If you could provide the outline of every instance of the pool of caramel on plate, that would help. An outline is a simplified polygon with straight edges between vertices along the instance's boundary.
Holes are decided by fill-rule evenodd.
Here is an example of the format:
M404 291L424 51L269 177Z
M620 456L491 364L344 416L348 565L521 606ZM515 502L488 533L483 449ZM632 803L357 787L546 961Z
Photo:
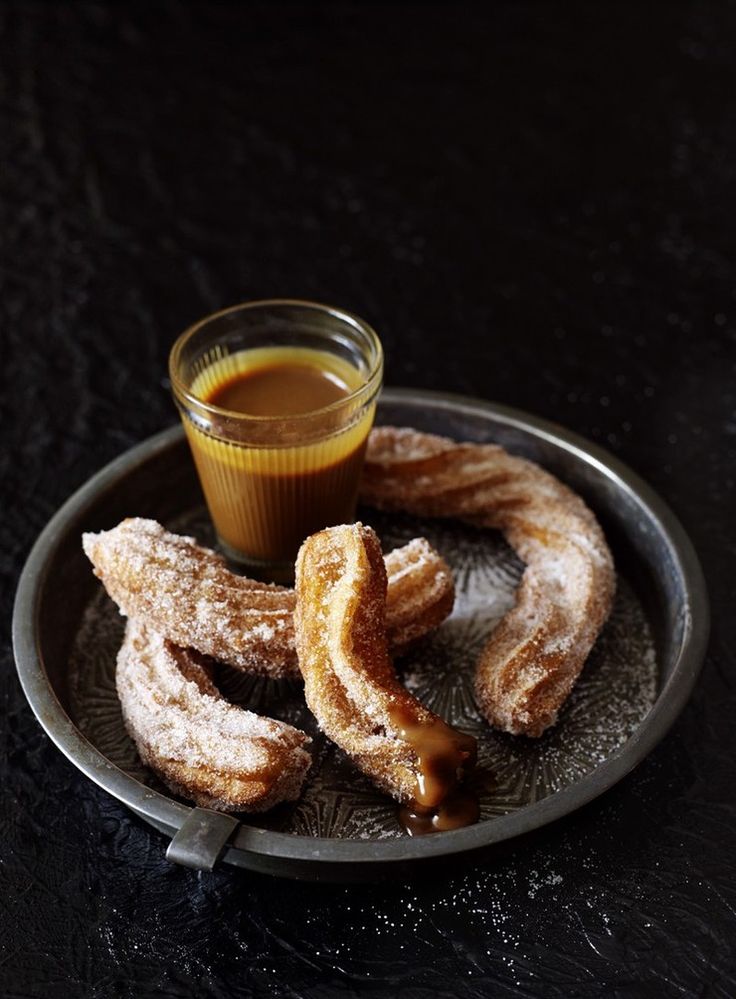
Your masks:
M474 738L457 731L438 718L419 724L411 713L395 708L391 715L399 736L410 744L417 754L417 784L412 801L400 807L398 816L400 825L410 835L414 836L460 828L478 822L480 811L477 796L459 783L475 765L477 754L477 743Z

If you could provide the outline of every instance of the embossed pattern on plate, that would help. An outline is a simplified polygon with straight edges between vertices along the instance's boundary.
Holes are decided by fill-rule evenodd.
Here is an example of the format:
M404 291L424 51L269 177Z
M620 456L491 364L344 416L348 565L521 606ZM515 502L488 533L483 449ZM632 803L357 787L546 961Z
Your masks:
M576 783L627 741L656 701L658 672L652 632L644 610L632 587L621 576L613 613L555 727L539 740L508 736L490 729L479 716L472 697L473 665L483 641L510 605L522 570L521 563L496 532L482 531L451 521L433 521L363 509L362 519L376 528L387 550L420 534L428 538L449 562L456 578L457 595L454 613L436 633L418 644L398 664L403 681L415 695L457 727L479 739L479 767L475 781L481 801L481 821L519 809ZM216 680L226 697L261 713L280 718L311 733L315 761L301 800L293 806L281 806L267 815L249 818L250 823L296 835L373 840L401 837L393 802L374 788L333 745L319 733L296 682L276 682L250 677L220 666ZM70 694L71 717L91 743L114 764L143 783L170 794L139 761L134 746L125 731L114 685L115 656L123 633L123 620L101 587L87 607L72 650ZM177 532L194 534L202 543L213 543L207 512L199 508L166 525Z

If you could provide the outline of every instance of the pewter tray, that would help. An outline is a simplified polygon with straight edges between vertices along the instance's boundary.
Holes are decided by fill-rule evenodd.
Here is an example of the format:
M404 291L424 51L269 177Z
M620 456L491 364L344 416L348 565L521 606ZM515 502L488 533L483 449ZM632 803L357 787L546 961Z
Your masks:
M107 528L128 515L153 516L173 529L212 543L211 530L182 433L176 427L138 446L96 476L61 509L34 547L19 587L14 629L18 667L27 697L47 732L80 769L162 831L179 834L171 854L182 862L209 867L221 853L225 861L273 873L318 879L357 879L417 868L450 856L469 855L540 827L601 794L640 761L671 724L694 683L707 634L707 603L699 566L686 536L664 505L614 459L550 425L490 404L426 393L387 390L380 403L378 422L410 425L467 440L493 440L546 466L583 494L600 516L617 560L619 582L615 608L556 727L539 740L511 737L490 729L479 716L472 699L472 668L480 645L510 604L523 567L498 534L455 523L360 511L361 518L376 528L387 550L421 533L446 557L456 575L457 597L453 615L434 635L418 644L397 666L406 685L431 708L479 740L479 766L475 781L481 803L481 822L467 829L413 840L399 830L394 803L376 790L318 730L295 683L246 678L222 666L216 680L229 699L304 728L313 736L314 765L301 801L236 823L177 800L139 761L124 728L114 688L114 661L124 622L95 580L78 544L81 531Z

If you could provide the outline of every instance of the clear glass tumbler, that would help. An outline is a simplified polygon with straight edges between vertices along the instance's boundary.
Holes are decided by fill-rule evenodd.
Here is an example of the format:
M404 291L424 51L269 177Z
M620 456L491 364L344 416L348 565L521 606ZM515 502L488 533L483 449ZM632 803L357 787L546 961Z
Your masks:
M220 545L227 556L265 577L281 580L290 577L297 551L305 537L324 527L353 520L365 449L382 380L383 354L380 342L372 328L356 316L329 306L297 300L267 300L242 304L208 316L187 329L173 345L169 365L173 395L177 403ZM279 359L306 359L342 387L342 398L308 412L290 413L289 398L283 397L284 415L260 415L224 408L215 402L220 388L265 363L277 363Z

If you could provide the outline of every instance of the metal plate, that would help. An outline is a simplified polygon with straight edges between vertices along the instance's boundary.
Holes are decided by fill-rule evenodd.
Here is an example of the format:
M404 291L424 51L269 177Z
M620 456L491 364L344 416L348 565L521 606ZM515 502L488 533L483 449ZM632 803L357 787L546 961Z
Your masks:
M454 567L459 595L452 618L400 663L404 683L433 708L479 738L482 821L474 827L418 839L407 838L398 830L393 802L374 790L341 753L320 736L295 684L250 680L222 668L218 683L229 698L303 727L314 736L315 763L302 801L257 818L243 817L222 856L226 862L282 875L329 880L352 880L404 873L458 856L467 857L543 826L588 802L629 772L664 734L688 698L701 662L708 631L707 599L701 572L691 545L671 513L645 485L609 455L549 424L493 404L425 392L385 390L377 422L412 426L466 440L493 440L546 466L582 494L599 515L616 557L620 585L615 609L556 727L539 741L496 734L478 717L471 694L472 665L479 646L511 601L522 566L498 535L456 524L360 511L389 548L417 534L427 535ZM192 807L177 799L141 765L124 731L114 688L114 660L122 629L120 616L94 579L79 544L80 532L111 527L126 515L151 516L210 542L210 528L182 432L175 427L136 447L103 470L69 500L45 529L30 555L19 585L14 618L14 641L19 674L28 700L47 733L82 771L162 831L174 835L192 815ZM206 832L207 812L186 826L177 843L186 853L186 828ZM202 857L202 866L210 866L215 857ZM215 829L210 841L223 845Z

